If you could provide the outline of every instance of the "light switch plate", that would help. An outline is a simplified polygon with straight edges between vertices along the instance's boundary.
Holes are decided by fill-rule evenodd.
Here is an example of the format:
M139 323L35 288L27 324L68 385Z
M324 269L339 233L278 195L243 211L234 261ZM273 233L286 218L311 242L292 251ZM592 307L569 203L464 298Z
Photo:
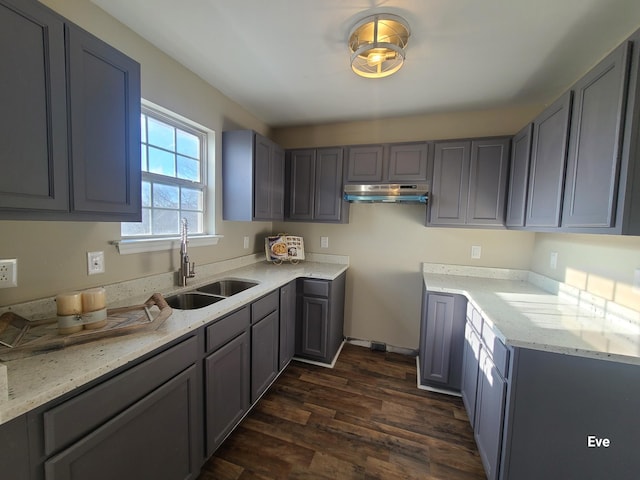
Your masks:
M321 248L328 248L329 246L329 238L325 236L324 236L320 238L321 242Z
M474 259L480 259L481 257L481 246L477 246L477 245L471 247L471 258Z
M550 257L550 268L555 270L557 267L558 257L558 253L556 252L551 252Z

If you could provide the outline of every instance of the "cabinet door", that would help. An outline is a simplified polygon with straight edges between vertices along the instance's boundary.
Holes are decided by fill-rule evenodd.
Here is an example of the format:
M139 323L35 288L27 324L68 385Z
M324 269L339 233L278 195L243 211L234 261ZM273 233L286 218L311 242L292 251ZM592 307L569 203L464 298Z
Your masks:
M555 228L560 226L561 210L569 130L568 132L572 96L572 92L567 92L549 107L538 117L534 121L533 137L527 205L526 227L544 227Z
M72 211L82 214L96 214L90 218L121 221L139 221L141 216L140 117L140 68L139 64L100 40L75 26L67 25L68 87L70 114L71 161L73 185Z
M279 360L279 370L283 369L289 362L295 354L295 337L296 315L296 282L295 280L280 288L280 337Z
M438 142L435 146L433 179L432 192L429 198L430 225L461 225L465 224L468 196L470 154L471 143L467 141L461 142Z
M423 382L435 382L443 384L447 384L449 380L450 363L454 325L454 297L449 295L428 294L426 308L423 312L423 329L420 352L421 362L421 374Z
M486 350L482 349L480 353L480 365L478 382L477 401L475 416L474 434L479 452L488 480L496 480L498 476L502 443L506 390L506 382L498 372Z
M306 149L304 150L294 150L288 153L289 196L288 218L294 220L310 220L313 218L314 206L316 149Z
M465 223L469 225L492 226L503 226L504 222L510 138L498 138L494 139L473 140L471 146L471 151L467 213Z
M296 353L306 357L311 357L320 360L326 359L327 355L328 331L328 314L329 300L325 298L308 297L306 296L302 298L302 313L300 321L300 330L297 336L299 339L296 346Z
M284 194L285 190L284 186L285 178L285 154L283 149L276 144L272 144L269 169L270 169L270 176L269 174L271 192L270 195L270 216L272 220L284 220Z
M463 403L467 412L472 427L475 421L476 401L477 388L479 365L479 357L481 345L480 338L473 328L468 322L465 329L465 343L463 359L462 381L461 392Z
M0 425L0 445L2 445L2 449L0 449L0 470L3 478L14 480L29 480L29 445L26 415L23 415L4 424Z
M194 452L195 436L199 414L197 406L198 378L196 366L192 366L132 406L67 449L45 462L45 480L52 480L111 480L116 478L122 480L148 478L163 480L181 480L195 478L199 471L199 452Z
M391 145L389 151L389 155L388 178L389 182L408 182L427 181L428 144L424 143L419 144Z
M505 223L507 227L523 227L525 223L526 202L532 139L533 129L533 124L529 124L513 137L511 151L511 163L509 183L507 203L507 210Z
M251 327L251 403L257 401L275 378L279 370L279 351L278 347L279 341L279 312L277 309Z
M271 181L270 176L272 175L270 162L272 143L270 140L258 134L255 134L254 145L254 176L253 180L254 184L254 211L253 216L254 220L272 220L272 196Z
M2 172L0 176L0 218L24 218L25 211L69 211L68 182L67 123L65 73L64 28L62 21L52 13L33 2L2 0L0 4L0 90L0 103L2 110L0 117L0 156L2 160Z
M206 449L207 457L211 456L248 410L250 398L250 358L249 333L246 331L216 351L205 359L205 393L206 431Z
M608 56L574 86L574 99L571 118L571 131L562 222L562 227L610 227L614 226L621 155L622 126L626 96L630 48L629 42L625 42Z
M326 149L318 149L316 158L315 169L315 191L313 208L314 212L313 218L317 221L339 222L341 219L343 200L343 186L342 182L343 174L343 152L341 148L328 148Z
M347 170L347 177L345 181L355 183L370 183L381 182L383 179L383 146L371 146L353 147L349 148L349 152Z

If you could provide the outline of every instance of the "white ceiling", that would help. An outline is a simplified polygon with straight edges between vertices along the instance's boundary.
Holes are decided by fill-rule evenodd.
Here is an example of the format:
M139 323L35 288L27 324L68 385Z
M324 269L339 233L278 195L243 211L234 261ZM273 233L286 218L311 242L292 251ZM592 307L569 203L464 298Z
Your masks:
M91 0L96 4L271 126L299 125L450 111L470 110L518 104L537 104L550 102L640 25L640 0L157 0ZM403 68L393 76L382 79L366 79L356 76L350 69L347 39L350 28L362 17L377 12L397 13L407 19L412 31Z

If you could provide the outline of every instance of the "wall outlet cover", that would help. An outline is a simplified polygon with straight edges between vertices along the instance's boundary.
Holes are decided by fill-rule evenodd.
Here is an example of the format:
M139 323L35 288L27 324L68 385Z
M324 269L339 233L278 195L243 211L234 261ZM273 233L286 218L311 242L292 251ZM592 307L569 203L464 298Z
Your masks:
M104 252L100 251L96 252L87 252L88 272L89 275L99 274L105 272L105 267Z
M481 257L481 246L472 246L471 249L471 258L474 259L480 259Z
M0 262L0 288L17 287L17 259L2 259Z

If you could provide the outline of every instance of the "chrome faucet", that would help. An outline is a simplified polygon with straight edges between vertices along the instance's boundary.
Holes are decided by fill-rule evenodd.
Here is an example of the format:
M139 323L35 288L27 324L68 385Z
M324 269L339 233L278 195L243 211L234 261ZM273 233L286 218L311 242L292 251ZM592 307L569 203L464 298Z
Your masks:
M195 262L191 263L190 264L187 250L188 238L188 228L187 219L183 217L181 225L181 233L180 256L180 266L178 274L179 278L178 280L179 286L187 286L187 278L193 278L195 275Z

